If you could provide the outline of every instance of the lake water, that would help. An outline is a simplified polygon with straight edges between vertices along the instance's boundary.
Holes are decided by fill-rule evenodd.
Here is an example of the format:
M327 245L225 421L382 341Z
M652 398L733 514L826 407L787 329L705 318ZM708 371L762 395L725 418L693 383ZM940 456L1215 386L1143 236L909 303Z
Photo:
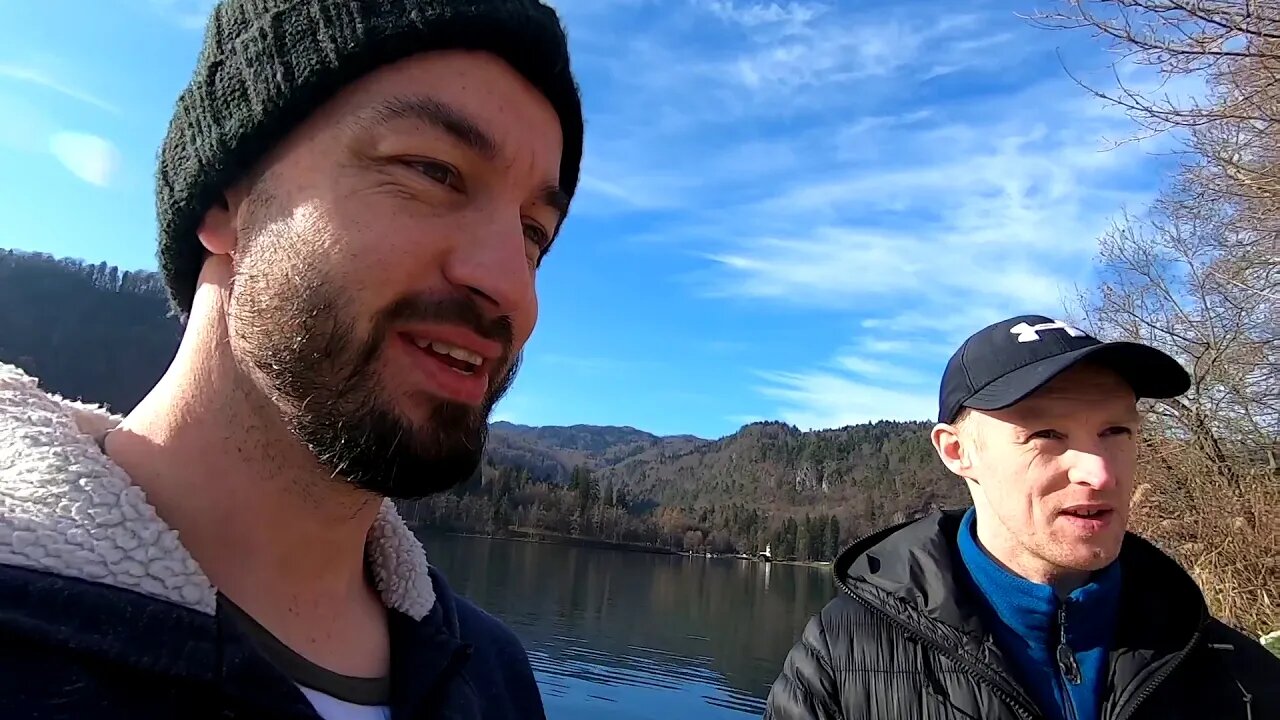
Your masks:
M515 541L429 534L422 536L430 561L444 572L455 590L507 623L520 636L530 656L550 720L576 720L605 717L623 720L671 720L675 718L743 718L762 715L765 697L787 653L806 623L834 594L829 569L712 558L663 555Z

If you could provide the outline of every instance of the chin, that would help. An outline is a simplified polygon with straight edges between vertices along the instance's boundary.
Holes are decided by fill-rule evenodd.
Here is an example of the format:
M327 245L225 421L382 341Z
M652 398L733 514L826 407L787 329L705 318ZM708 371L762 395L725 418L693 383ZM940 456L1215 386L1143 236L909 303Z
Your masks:
M1119 554L1119 547L1110 543L1104 544L1089 544L1074 550L1068 557L1062 558L1064 566L1079 571L1091 572L1103 569L1115 561Z

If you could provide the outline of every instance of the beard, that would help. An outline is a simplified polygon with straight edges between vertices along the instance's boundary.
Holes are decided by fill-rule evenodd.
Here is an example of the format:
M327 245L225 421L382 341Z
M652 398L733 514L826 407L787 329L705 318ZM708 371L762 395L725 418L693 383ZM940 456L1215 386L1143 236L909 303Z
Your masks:
M448 490L479 471L493 407L510 388L519 367L520 356L511 352L513 330L509 318L489 318L470 297L459 294L406 296L379 312L364 335L359 332L353 303L335 289L343 286L318 277L308 280L297 266L284 270L291 261L274 251L269 258L245 254L232 293L230 319L239 362L278 410L285 427L335 479L380 496L398 499L417 499ZM447 323L462 326L507 348L497 361L484 402L478 407L445 400L424 391L405 391L396 397L381 377L378 360L393 340L394 327L403 322ZM397 398L402 406L424 410L412 418L397 409Z

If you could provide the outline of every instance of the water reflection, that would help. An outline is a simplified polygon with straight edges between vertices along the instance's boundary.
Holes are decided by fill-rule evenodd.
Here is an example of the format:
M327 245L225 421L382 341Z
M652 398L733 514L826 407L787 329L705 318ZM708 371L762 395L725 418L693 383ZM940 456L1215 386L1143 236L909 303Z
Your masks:
M833 593L828 570L697 557L671 556L455 536L423 535L430 560L444 571L455 589L512 626L526 644L552 720L574 720L606 713L612 718L741 717L763 713L763 700L785 656L806 621Z

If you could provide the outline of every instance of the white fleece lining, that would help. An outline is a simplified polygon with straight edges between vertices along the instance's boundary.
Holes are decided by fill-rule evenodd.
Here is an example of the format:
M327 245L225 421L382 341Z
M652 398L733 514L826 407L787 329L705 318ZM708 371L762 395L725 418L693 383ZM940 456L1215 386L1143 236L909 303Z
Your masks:
M0 363L0 563L131 589L212 615L216 608L216 590L178 538L147 501L144 493L98 446L103 436L123 419L99 407L67 400L40 390L36 380L14 366ZM367 553L374 581L385 605L420 621L433 608L435 596L423 547L388 500L384 500L368 536Z

